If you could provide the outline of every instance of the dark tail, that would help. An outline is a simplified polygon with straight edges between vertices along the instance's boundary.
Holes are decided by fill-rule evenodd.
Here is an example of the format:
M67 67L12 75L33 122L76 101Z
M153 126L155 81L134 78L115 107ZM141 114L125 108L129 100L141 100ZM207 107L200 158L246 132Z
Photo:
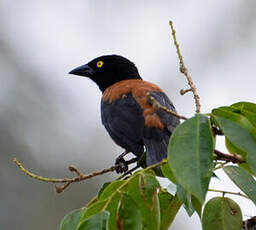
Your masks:
M161 161L165 158L167 157L168 146L170 137L170 134L168 133L162 133L161 138L154 139L152 138L148 139L144 139L144 142L146 150L146 160L147 166L155 164Z

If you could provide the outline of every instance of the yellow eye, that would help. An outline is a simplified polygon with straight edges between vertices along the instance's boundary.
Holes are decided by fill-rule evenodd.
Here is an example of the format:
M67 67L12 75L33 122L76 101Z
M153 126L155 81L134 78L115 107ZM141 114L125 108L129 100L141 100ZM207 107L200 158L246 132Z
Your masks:
M98 61L97 63L97 67L100 68L103 66L103 62L102 61Z

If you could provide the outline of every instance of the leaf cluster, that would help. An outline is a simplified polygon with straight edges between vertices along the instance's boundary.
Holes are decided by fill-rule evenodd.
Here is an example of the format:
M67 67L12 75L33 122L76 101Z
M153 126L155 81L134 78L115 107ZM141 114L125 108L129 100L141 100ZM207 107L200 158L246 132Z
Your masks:
M168 148L168 158L160 163L163 176L169 179L170 183L167 189L160 186L154 171L154 166L139 170L126 179L118 179L104 184L98 194L86 206L67 215L61 223L60 230L119 229L139 230L143 229L152 230L167 230L173 221L180 207L184 206L189 216L195 212L200 216L203 230L220 229L241 230L243 222L241 209L237 203L230 198L225 197L225 192L220 196L215 197L206 202L205 200L211 179L216 176L214 171L221 168L228 176L241 190L243 194L230 193L236 195L241 195L248 198L256 205L256 182L254 178L256 171L256 104L245 102L240 102L230 106L220 107L212 110L210 114L198 114L180 124L171 136ZM212 130L219 129L224 136L227 149L231 156L239 156L243 161L227 160L215 154L215 145L217 136ZM172 194L168 192L171 187L175 187L176 193Z

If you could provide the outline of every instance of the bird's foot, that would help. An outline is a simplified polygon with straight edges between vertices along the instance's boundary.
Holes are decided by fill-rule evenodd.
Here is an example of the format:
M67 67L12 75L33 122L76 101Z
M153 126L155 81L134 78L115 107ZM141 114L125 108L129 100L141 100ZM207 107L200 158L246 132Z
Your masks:
M123 173L127 171L128 171L128 167L129 163L128 162L124 160L124 158L120 155L116 160L115 165L118 165L118 167L116 167L116 172L119 173Z
M121 154L116 160L115 165L120 165L116 168L116 172L119 173L126 173L128 170L128 166L133 163L137 162L140 159L137 157L133 158L129 160L125 161L123 157L122 156Z

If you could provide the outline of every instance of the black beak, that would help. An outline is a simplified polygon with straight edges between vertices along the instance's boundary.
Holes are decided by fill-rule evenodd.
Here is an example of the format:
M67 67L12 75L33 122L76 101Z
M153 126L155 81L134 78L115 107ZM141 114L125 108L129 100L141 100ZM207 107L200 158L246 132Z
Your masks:
M95 72L93 69L86 64L81 66L80 66L76 68L69 72L69 74L71 74L75 75L88 77L90 78L94 76Z

